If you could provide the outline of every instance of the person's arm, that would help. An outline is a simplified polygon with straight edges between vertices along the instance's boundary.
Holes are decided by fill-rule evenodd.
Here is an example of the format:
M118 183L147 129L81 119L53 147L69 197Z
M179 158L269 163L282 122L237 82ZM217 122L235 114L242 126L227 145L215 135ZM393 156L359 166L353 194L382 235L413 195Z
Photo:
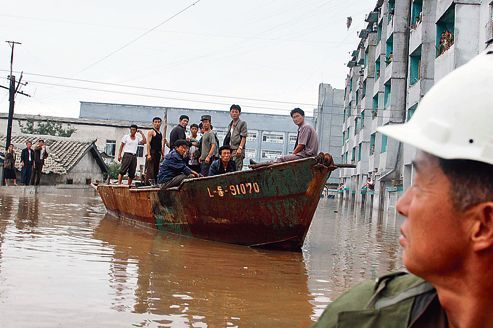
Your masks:
M242 121L243 124L242 125L240 131L240 138L241 138L239 146L236 152L236 156L238 157L242 155L246 142L247 134L247 126L246 122Z
M144 133L140 130L138 130L138 133L141 135L142 139L139 143L141 145L143 145L147 143L146 137L145 137Z
M150 143L154 135L154 130L150 130L149 132L148 130L148 136L146 144L147 146L147 158L150 162L151 158L151 150Z
M299 144L298 144L295 149L294 148L293 154L297 154L301 152L305 147L305 145Z
M118 160L119 161L121 162L122 158L122 153L125 143L124 144L123 139L120 145L119 151Z
M215 151L216 147L216 143L215 142L211 144L211 148L206 158L205 157L205 162L208 163L210 162L210 160L212 157Z

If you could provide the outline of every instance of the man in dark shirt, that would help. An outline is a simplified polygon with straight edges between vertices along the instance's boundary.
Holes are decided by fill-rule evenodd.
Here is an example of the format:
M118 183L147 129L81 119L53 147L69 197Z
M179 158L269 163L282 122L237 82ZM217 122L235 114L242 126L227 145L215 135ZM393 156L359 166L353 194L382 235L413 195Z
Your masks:
M30 183L32 173L32 169L34 162L34 152L32 148L32 142L28 140L26 143L26 148L22 150L21 155L21 163L22 167L21 172L21 183L24 185L29 185Z
M231 160L231 147L226 145L219 148L219 154L220 158L214 161L210 167L209 172L209 176L212 176L231 172L235 172L236 170L235 162Z
M186 128L188 124L190 118L186 115L181 115L179 119L179 124L175 127L174 127L170 133L169 144L169 146L171 150L175 148L175 145L174 145L177 140L186 140Z
M162 119L158 117L153 117L153 129L148 132L147 143L147 154L146 173L145 178L147 183L153 184L156 180L159 169L159 165L160 161L164 158L164 146L163 137L160 131Z
M184 161L184 157L187 153L189 148L187 140L180 139L175 142L175 148L169 153L165 156L165 158L160 167L158 177L158 182L162 188L160 189L165 189L177 186L181 183L184 179L192 177L197 177L200 175L186 166L186 162Z
M45 140L40 139L34 151L34 163L32 175L31 180L31 184L34 185L39 185L42 172L42 167L43 169L45 159L48 157L48 152L46 151L46 147L44 141Z

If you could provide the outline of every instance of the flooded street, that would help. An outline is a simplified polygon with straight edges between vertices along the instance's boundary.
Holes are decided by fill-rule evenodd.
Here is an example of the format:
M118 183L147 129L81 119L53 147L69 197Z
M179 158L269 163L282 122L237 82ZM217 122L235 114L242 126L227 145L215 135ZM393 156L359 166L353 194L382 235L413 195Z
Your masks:
M42 189L36 193L18 188L0 189L0 327L264 327L310 327L328 304L345 290L359 281L401 268L400 251L398 242L400 218L371 218L368 212L354 211L347 205L333 199L321 199L302 253L259 250L161 233L107 216L99 198L93 190Z

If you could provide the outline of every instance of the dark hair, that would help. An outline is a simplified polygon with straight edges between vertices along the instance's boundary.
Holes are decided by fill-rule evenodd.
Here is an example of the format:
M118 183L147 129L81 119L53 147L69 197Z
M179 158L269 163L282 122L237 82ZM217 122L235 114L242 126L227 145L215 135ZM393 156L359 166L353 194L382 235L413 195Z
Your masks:
M199 129L203 129L203 123L201 123L203 122L199 123L199 127L198 125Z
M180 146L184 146L182 145L189 147L189 142L186 140L182 139L178 139L178 140L174 142L174 148L176 148Z
M193 123L190 127L190 129L196 127L198 130L199 128L199 126L198 125L194 123L194 125Z
M44 144L44 140L43 139L39 139L38 142L39 144L39 142L43 142Z
M239 105L235 104L233 104L232 106L231 104L230 111L230 112L235 109L239 111L241 114L241 107Z
M179 119L180 122L182 120L185 119L189 120L189 117L186 115L181 115Z
M295 109L291 110L290 115L292 118L295 113L299 113L300 115L304 117L305 115L304 111L302 109L298 108L293 108Z
M228 145L224 145L220 147L218 152L219 154L220 155L221 155L223 150L229 150L231 153L231 147Z
M138 129L138 126L136 124L132 124L130 127L130 129L133 128Z
M156 120L162 121L163 120L159 117L155 117L151 120L154 122Z
M455 209L460 211L464 211L471 207L483 202L493 201L493 165L482 162L471 160L449 160L438 158L440 168L448 178L451 184L451 188L450 192L452 201Z

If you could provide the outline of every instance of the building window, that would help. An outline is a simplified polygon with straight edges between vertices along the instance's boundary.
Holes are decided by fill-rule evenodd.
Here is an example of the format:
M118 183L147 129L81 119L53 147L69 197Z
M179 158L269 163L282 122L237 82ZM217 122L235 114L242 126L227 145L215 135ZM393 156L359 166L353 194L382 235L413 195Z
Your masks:
M384 94L384 109L390 107L391 83L390 79L385 85Z
M256 131L248 131L247 140L248 141L256 141L257 139L258 132Z
M73 183L73 179L71 178L67 178L66 180L66 184L72 185Z
M92 183L92 179L90 178L86 178L86 185L90 185Z
M277 143L281 144L284 143L284 134L282 133L268 132L264 132L263 135L263 140L264 142Z
M372 119L375 119L377 117L378 109L378 93L373 97L372 110Z
M374 132L372 135L371 133L370 140L370 156L374 154L375 148L375 146L376 136Z
M381 22L378 26L377 31L377 40L380 40L381 39L382 31L382 24Z
M393 60L394 55L393 54L393 35L391 35L388 39L386 43L386 64L389 65Z
M387 150L387 145L388 137L386 135L382 135L381 144L381 153L385 153Z
M441 55L447 51L454 43L455 23L455 3L450 6L450 7L436 23L436 37L437 57Z
M361 123L361 128L364 128L365 124L365 114L364 110L363 110L360 115Z
M355 161L356 151L356 147L353 147L352 149L351 160L352 165Z
M378 79L380 76L380 56L378 56L378 58L375 63L375 80L379 80Z
M411 26L410 26L412 30L416 29L417 26L421 23L422 19L422 0L415 0L412 2L411 15Z
M115 157L116 145L116 140L106 140L105 153L109 156Z
M410 85L413 85L417 83L421 78L420 74L421 58L421 46L419 46L413 53L410 57Z
M415 104L415 105L409 108L407 114L407 121L409 121L412 117L413 116L418 104Z
M289 144L295 144L297 139L297 134L291 133L289 133Z
M357 160L360 161L361 161L362 157L362 143L360 143L358 147L358 155Z
M143 157L144 155L144 147L143 145L139 145L137 149L136 156L139 157Z
M280 156L282 155L282 153L281 151L267 150L263 150L262 149L261 154L262 159L275 159Z
M257 153L255 149L245 149L245 158L248 159L255 159L257 157Z
M366 78L363 82L362 87L362 97L363 99L366 95L366 93L367 81Z

